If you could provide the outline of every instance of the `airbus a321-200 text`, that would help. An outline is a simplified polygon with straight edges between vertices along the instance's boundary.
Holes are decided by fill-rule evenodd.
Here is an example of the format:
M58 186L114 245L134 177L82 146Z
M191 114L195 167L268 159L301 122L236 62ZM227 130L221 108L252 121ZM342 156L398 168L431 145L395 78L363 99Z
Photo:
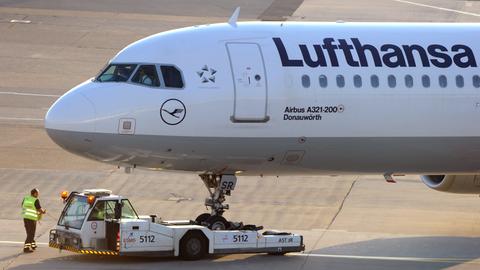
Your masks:
M480 25L471 23L387 23L237 22L238 9L228 23L196 26L159 33L130 44L118 53L96 77L89 79L67 92L54 103L46 115L45 127L52 140L68 151L88 158L122 167L188 171L199 174L210 192L208 220L226 222L222 215L226 208L225 197L234 188L237 175L293 175L382 174L390 181L393 174L419 174L427 187L446 192L480 194L480 73L478 67L480 52Z

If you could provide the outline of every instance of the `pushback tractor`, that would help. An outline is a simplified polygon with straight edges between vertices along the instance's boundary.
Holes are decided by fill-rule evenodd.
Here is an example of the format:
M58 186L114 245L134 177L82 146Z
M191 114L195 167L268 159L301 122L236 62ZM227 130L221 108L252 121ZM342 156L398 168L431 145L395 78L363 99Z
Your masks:
M86 254L122 256L180 256L186 259L199 259L210 254L263 253L279 255L291 252L299 252L304 250L303 236L286 232L270 231L260 232L264 228L250 225L237 224L236 229L215 230L201 224L197 221L190 220L166 221L159 219L154 215L144 216L138 215L128 198L118 195L114 195L111 191L102 189L90 189L82 192L62 193L65 205L55 228L50 231L49 246L55 248Z

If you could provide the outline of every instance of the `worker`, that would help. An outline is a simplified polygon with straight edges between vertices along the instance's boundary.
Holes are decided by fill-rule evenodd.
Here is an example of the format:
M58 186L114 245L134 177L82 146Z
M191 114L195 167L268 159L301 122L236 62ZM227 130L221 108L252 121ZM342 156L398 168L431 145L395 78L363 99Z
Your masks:
M105 202L103 201L99 201L96 205L94 209L93 208L92 213L90 216L89 220L103 221L105 218Z
M36 226L37 221L40 220L42 214L46 214L46 210L41 207L38 197L39 197L39 189L35 188L31 190L31 191L29 196L25 196L22 202L22 215L24 220L24 224L27 236L24 246L24 252L27 253L33 252L36 248L35 236Z

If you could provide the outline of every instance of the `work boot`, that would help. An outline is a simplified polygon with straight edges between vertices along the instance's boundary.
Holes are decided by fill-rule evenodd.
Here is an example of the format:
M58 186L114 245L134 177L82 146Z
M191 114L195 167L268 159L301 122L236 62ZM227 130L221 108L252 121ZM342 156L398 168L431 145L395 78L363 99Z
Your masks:
M31 244L31 248L34 250L36 250L37 247L36 242L34 242Z
M24 247L23 251L25 252L23 253L30 253L34 251L31 246L31 244L25 244Z

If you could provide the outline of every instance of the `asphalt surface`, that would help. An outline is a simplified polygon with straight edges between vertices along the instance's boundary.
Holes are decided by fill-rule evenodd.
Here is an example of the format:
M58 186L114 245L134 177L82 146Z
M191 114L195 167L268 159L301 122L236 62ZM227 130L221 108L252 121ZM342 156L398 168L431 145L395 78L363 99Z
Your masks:
M138 211L143 214L156 214L165 219L190 219L204 211L203 201L207 193L201 181L193 174L136 171L126 175L122 170L71 155L52 143L43 129L43 116L56 98L77 84L95 75L110 58L129 43L151 34L185 26L226 21L236 6L242 6L240 20L393 21L477 22L480 18L480 1L416 0L348 0L203 1L104 0L96 1L50 0L0 1L0 122L0 267L4 269L231 269L425 269L480 269L480 201L478 196L445 194L429 190L414 176L399 177L397 184L386 184L380 176L256 177L240 177L235 192L228 199L231 209L225 214L230 219L304 234L307 252L280 257L262 255L235 255L211 257L197 262L189 262L171 259L95 257L62 252L46 247L48 232L54 225L63 205L59 197L59 191L101 187L129 197ZM37 240L41 245L34 254L21 253L25 235L20 214L20 200L33 186L40 189L42 203L49 213L37 228Z

